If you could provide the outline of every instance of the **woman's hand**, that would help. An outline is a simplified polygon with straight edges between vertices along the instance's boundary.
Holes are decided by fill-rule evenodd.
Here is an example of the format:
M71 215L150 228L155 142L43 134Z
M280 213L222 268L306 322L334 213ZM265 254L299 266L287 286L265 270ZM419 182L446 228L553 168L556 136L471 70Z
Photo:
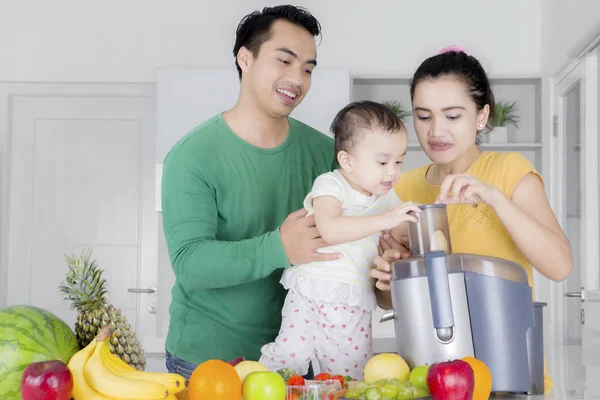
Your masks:
M437 204L475 204L481 202L489 205L495 208L495 204L504 196L500 190L493 186L489 185L474 177L465 173L466 174L449 175L445 178L440 187L440 193L435 202Z

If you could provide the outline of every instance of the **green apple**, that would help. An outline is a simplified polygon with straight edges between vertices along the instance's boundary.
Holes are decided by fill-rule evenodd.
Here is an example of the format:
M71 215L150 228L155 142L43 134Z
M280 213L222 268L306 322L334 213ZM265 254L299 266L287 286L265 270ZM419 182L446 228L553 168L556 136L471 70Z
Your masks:
M417 366L411 371L409 379L413 386L421 389L428 390L426 379L429 368L429 365L422 366Z
M283 378L278 373L269 371L257 371L247 375L243 382L242 393L244 400L280 400L286 398L286 384Z

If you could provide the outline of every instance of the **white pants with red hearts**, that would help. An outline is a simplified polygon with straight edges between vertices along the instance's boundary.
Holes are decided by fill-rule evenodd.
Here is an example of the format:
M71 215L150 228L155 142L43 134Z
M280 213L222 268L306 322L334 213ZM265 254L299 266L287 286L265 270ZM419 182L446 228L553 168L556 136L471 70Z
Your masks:
M372 339L371 312L360 308L341 304L315 302L297 293L292 287L288 292L282 311L282 323L280 332L274 342L264 345L261 350L262 356L259 361L273 372L283 368L290 368L300 375L307 374L310 360L318 360L321 372L351 376L354 379L363 380L364 367L372 355Z

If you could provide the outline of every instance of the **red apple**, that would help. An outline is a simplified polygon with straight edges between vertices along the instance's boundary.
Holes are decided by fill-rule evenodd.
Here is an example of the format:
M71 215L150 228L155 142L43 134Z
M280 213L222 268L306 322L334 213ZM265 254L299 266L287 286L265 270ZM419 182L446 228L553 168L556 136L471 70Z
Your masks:
M458 359L450 361L435 363L430 366L426 378L427 385L433 400L472 400L474 392L474 385L475 383L473 370L467 362Z
M72 395L73 385L73 378L71 372L66 364L59 360L50 360L52 361L36 362L28 365L24 371L21 382L21 395L24 400L70 400Z

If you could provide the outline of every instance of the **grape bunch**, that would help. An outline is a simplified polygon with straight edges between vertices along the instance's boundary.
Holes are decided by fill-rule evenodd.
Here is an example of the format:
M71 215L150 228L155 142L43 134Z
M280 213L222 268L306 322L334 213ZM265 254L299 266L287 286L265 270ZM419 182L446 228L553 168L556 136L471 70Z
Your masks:
M344 397L348 399L365 400L404 400L426 398L430 396L429 391L422 387L416 387L409 381L403 382L397 379L384 379L368 384L361 382L356 383L353 388L347 391Z

